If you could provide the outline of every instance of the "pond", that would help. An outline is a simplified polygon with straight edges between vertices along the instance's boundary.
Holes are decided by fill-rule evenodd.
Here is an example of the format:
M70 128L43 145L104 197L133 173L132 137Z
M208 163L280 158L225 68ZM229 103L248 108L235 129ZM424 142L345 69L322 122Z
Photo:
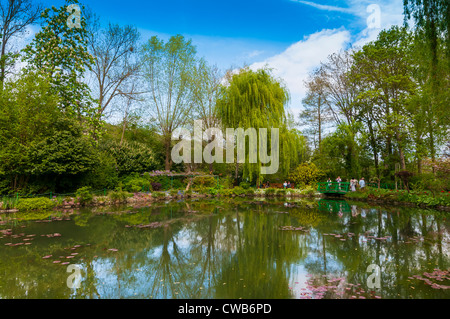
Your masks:
M318 201L240 198L220 200L216 199L184 200L156 203L143 207L105 207L76 210L9 214L0 215L0 298L67 299L75 298L204 299L364 299L450 298L450 222L446 214L436 211L397 207L376 207L361 203L322 199Z

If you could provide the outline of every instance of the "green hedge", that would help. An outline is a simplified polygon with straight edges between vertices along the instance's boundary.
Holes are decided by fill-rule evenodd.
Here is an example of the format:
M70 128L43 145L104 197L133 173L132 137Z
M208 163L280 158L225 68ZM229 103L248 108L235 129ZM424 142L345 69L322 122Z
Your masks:
M16 209L18 209L22 211L43 210L50 209L54 207L57 204L48 198L32 198L30 199L20 199Z

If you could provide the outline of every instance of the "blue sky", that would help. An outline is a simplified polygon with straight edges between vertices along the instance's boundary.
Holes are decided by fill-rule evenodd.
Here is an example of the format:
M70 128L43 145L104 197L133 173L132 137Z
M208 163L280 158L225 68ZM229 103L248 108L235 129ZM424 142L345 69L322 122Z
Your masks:
M305 93L303 82L311 71L330 54L353 45L361 45L376 38L379 31L392 25L402 23L402 0L315 0L311 1L295 0L234 0L222 1L190 0L148 1L136 0L121 1L117 0L80 0L99 15L103 23L131 24L138 28L144 41L155 35L167 40L171 35L180 34L192 39L197 48L198 54L223 70L249 65L254 69L267 65L272 68L275 75L285 82L291 93L291 107L296 114L301 108L301 100ZM367 18L372 14L366 10L372 3L380 8L380 27L369 28ZM64 0L40 0L47 6L60 6L64 4Z

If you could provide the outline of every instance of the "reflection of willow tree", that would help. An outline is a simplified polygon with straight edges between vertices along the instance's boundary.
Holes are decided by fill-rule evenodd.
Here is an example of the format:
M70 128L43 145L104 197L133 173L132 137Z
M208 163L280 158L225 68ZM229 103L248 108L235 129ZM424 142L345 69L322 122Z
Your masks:
M244 211L236 221L236 227L240 233L241 241L234 254L230 254L228 258L223 260L221 276L217 278L215 298L290 298L288 286L289 286L290 268L291 263L299 261L305 254L302 236L291 232L280 231L279 227L288 224L289 216L282 214L262 214L252 211Z
M383 297L405 297L412 293L416 298L441 297L443 292L426 287L413 291L408 287L418 284L408 281L409 276L438 268L447 269L450 265L448 250L449 223L442 214L414 209L391 209L365 208L367 214L361 214L363 206L356 205L356 213L349 212L342 215L305 207L285 207L278 201L263 205L247 204L248 200L218 201L211 200L191 201L187 210L186 202L157 205L143 209L101 209L90 215L86 212L72 216L72 220L49 223L21 222L1 217L9 223L0 229L13 228L13 233L38 234L31 246L5 247L5 243L22 241L9 237L0 239L0 284L0 298L115 298L119 297L156 298L289 298L288 280L294 278L293 268L305 258L305 266L311 274L330 274L348 277L348 282L366 284L368 264L377 264L381 267ZM66 286L68 274L64 266L51 264L53 259L43 260L42 256L52 254L57 257L71 253L64 248L80 245L79 256L70 262L82 265L83 282L75 293ZM158 220L168 227L153 229L126 228L125 225L147 224ZM309 227L310 234L279 230L280 226ZM327 233L343 234L350 232L356 235L344 241L322 234ZM378 237L393 236L389 241L363 241L365 233ZM59 238L46 238L38 235L57 232L63 235ZM200 212L189 215L185 210ZM118 248L117 252L108 251L109 248ZM425 237L422 241L413 236Z

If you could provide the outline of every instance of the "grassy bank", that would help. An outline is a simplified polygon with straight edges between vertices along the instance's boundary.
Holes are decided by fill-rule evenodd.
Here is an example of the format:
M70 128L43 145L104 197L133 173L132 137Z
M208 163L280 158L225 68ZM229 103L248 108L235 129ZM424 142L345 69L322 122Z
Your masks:
M435 193L428 191L411 191L409 192L405 190L388 190L369 187L364 190L360 190L355 192L350 192L345 195L345 199L358 200L362 200L392 203L403 204L413 206L437 209L443 209L450 210L450 192L440 191L442 192Z

